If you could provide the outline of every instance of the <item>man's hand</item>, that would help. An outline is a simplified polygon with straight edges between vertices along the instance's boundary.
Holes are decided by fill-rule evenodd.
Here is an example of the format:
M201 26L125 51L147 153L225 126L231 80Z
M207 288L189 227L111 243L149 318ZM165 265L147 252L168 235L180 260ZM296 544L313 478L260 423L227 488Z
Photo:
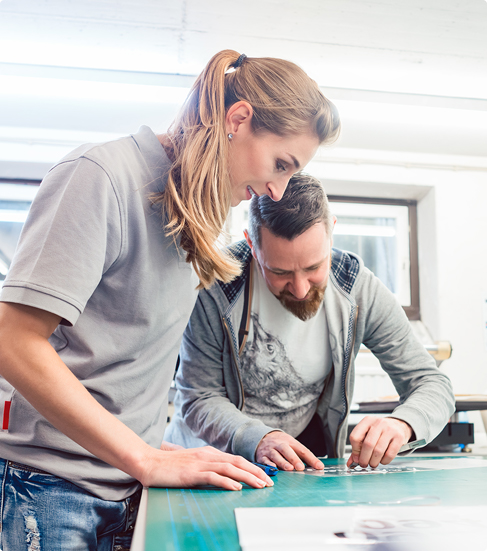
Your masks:
M352 453L347 462L348 468L354 462L359 464L363 468L370 467L375 468L381 463L385 465L389 464L396 456L401 446L408 442L413 433L412 428L405 422L401 420L393 418L379 418L367 416L354 428L350 435L350 442L352 446Z
M304 470L305 467L303 461L312 468L319 469L323 469L324 465L311 451L294 438L286 433L278 431L274 431L267 434L261 441L258 446L255 454L257 462L273 465L283 470Z
M209 446L200 448L186 449L174 444L163 442L159 451L153 448L144 466L144 476L139 478L140 482L145 486L160 487L177 487L182 488L203 485L213 485L229 490L242 490L242 482L254 488L261 488L274 485L272 481L263 470L241 457L225 453Z

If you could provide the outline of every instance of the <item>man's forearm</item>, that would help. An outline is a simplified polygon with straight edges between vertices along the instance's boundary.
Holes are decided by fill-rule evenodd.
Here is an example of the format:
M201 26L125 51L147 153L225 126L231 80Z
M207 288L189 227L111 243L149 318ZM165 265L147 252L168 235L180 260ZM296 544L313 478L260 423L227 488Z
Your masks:
M453 392L450 381L443 373L438 372L430 377L425 377L416 384L416 388L410 393L405 401L392 412L391 416L402 420L411 425L418 439L424 438L428 442L432 440L442 429L448 421L455 409L455 402Z

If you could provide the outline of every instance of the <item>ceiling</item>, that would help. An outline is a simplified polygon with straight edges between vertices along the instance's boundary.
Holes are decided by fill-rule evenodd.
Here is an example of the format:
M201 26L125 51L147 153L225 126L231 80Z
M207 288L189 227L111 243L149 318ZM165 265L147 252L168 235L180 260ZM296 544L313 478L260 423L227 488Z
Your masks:
M339 106L343 122L342 138L333 151L320 153L321 158L384 159L395 162L436 163L487 168L487 2L483 0L375 0L170 0L0 0L0 177L35 177L69 148L82 141L105 138L135 131L143 123L161 132L171 120L188 86L214 53L227 47L252 56L273 56L287 58L301 65Z

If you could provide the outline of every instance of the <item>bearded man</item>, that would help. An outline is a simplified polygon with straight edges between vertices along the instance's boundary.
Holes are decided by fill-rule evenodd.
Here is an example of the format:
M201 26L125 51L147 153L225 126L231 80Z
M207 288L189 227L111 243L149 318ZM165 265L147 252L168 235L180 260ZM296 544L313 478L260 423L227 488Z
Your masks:
M284 470L304 470L304 463L316 469L324 468L317 456L340 457L345 453L348 419L354 384L354 362L362 342L374 353L391 379L400 397L400 405L386 418L365 417L350 434L352 453L348 462L373 467L391 462L402 445L413 439L425 439L428 443L440 432L454 411L454 400L450 380L437 369L435 362L414 335L406 315L394 296L365 266L357 255L332 248L332 234L336 219L331 213L326 195L319 181L309 175L297 174L290 181L282 199L276 203L266 196L252 197L245 240L231 246L230 250L242 263L242 275L229 284L216 283L208 290L202 290L183 338L176 381L175 415L165 434L165 440L188 447L210 445L260 463L270 464Z

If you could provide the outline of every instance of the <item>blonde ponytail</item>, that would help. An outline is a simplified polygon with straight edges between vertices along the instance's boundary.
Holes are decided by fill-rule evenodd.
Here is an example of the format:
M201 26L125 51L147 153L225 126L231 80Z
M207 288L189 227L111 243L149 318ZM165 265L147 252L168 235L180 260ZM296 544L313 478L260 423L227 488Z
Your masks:
M166 222L166 232L175 238L180 237L180 244L187 254L186 260L192 264L200 280L200 287L209 287L217 279L227 283L240 273L240 264L219 248L217 242L229 212L232 192L227 168L228 164L229 141L226 132L225 117L227 108L240 100L248 101L253 107L252 125L255 131L268 131L281 135L289 133L311 132L317 135L320 143L338 136L339 119L335 108L323 95L316 84L298 67L291 62L270 58L247 58L232 50L224 50L214 56L197 79L177 117L166 134L170 144L165 148L174 161L169 173L166 189L154 202L161 204ZM227 71L237 64L238 68L232 72Z

